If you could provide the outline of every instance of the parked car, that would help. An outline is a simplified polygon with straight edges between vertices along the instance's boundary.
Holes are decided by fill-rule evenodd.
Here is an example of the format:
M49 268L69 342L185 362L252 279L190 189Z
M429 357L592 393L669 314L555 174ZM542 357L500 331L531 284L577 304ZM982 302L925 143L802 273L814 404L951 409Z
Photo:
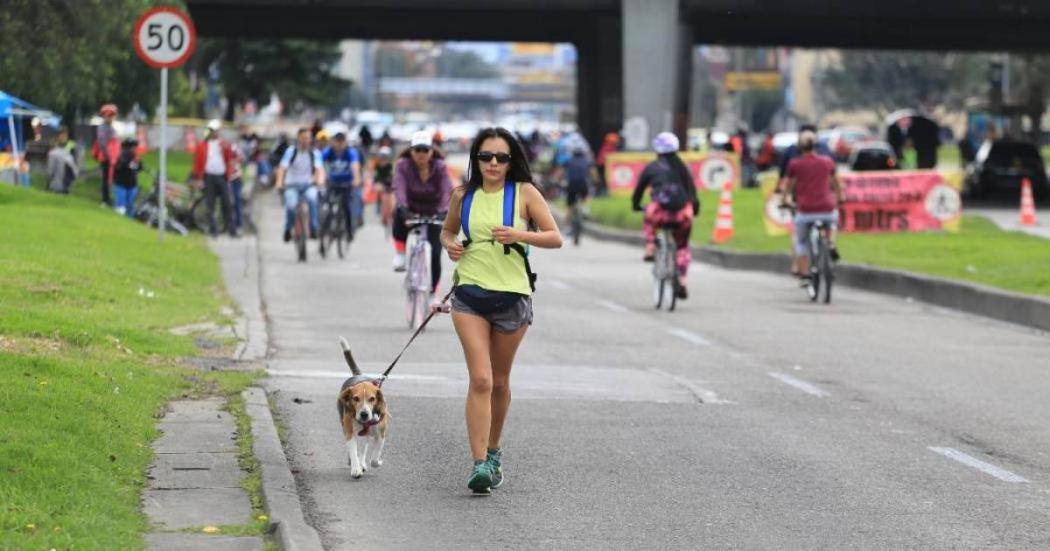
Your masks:
M834 128L826 134L827 138L826 144L828 148L832 153L836 161L843 162L848 161L854 147L861 143L874 140L875 137L867 128L859 126L841 126Z
M849 163L851 170L856 171L868 171L891 170L898 168L898 160L892 148L888 143L880 141L872 141L859 144L854 147L850 156Z
M974 161L967 165L964 183L964 193L970 197L982 197L997 191L1019 192L1022 180L1027 177L1031 181L1033 193L1038 201L1050 195L1050 185L1048 181L1044 162L1037 147L1027 142L1004 139L984 143L978 150Z

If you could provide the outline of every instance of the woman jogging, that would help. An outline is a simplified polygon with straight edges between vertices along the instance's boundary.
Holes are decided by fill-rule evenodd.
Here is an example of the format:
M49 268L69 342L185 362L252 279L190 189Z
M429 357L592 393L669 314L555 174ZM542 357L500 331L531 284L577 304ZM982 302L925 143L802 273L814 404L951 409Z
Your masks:
M466 403L466 423L474 465L467 486L476 493L485 493L503 483L500 440L511 399L509 377L516 351L533 318L531 296L534 278L529 267L526 247L561 248L562 238L545 200L534 184L523 147L510 132L502 128L486 128L472 142L467 183L453 191L448 215L441 233L441 240L451 260L458 262L454 278L456 285L451 304L453 324L462 344L469 374L469 388ZM535 232L526 231L530 223L539 229ZM461 228L466 239L460 240Z

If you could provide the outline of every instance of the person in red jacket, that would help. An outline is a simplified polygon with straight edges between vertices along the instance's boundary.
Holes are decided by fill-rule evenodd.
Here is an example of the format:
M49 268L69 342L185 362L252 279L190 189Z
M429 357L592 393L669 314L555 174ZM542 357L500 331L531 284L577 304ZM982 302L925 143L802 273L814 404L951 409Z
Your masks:
M96 140L92 149L93 156L99 164L102 173L101 196L102 203L107 206L112 206L111 190L114 167L121 150L120 141L114 128L113 123L118 111L117 107L113 104L105 104L99 109L99 114L104 120L96 129Z
M199 181L203 180L203 186L205 194L205 203L210 235L215 238L218 234L214 213L215 198L219 199L225 227L229 234L235 237L237 230L231 216L231 192L229 183L237 166L237 160L230 143L220 137L218 132L221 127L221 120L209 120L206 139L198 143L195 151L192 174L193 178Z

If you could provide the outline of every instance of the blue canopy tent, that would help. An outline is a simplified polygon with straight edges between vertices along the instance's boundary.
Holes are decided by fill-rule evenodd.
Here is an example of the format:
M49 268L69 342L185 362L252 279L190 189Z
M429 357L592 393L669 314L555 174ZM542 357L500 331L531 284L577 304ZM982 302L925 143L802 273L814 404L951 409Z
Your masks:
M61 119L53 113L0 90L0 121L6 120L6 125L0 128L0 144L10 145L12 158L16 160L20 159L20 152L25 150L25 142L21 123L22 119L35 117L40 119L43 124L56 127Z

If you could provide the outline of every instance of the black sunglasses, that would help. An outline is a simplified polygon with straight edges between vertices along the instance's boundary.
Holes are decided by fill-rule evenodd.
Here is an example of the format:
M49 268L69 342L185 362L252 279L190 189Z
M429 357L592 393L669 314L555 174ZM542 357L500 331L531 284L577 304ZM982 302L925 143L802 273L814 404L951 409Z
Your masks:
M426 146L414 146L413 148L412 146L412 151L419 153L425 153L429 152L431 148Z
M476 154L476 158L483 163L490 163L495 158L498 164L506 164L510 162L512 158L510 154L506 153L498 153L483 151Z

